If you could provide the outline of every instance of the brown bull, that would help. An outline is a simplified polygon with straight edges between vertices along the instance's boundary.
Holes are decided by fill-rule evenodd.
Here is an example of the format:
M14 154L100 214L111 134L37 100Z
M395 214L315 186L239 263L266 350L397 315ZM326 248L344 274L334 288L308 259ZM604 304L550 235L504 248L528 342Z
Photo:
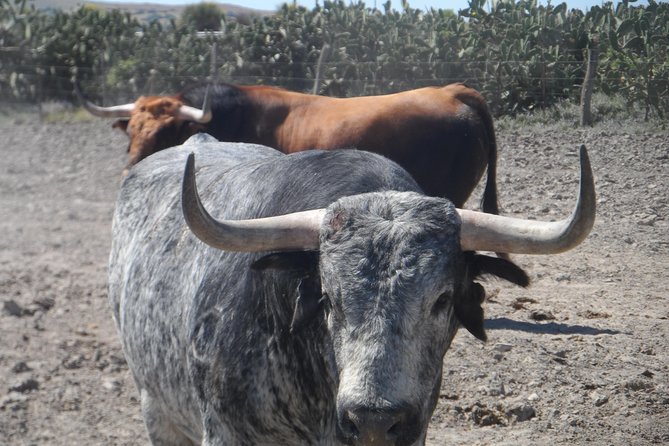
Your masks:
M255 143L265 145L289 153L310 149L356 148L381 154L397 162L411 174L428 195L445 197L461 208L488 167L488 175L482 203L484 212L498 213L496 186L496 144L492 118L483 97L476 91L460 83L439 87L422 88L389 95L347 98L334 98L293 92L278 88L262 86L236 86L220 83L215 85L195 87L175 96L142 96L134 103L111 107L99 107L84 100L84 105L93 115L120 118L114 126L123 129L130 138L128 168L155 152L182 143L195 133L203 131L222 141ZM193 108L205 104L202 109Z

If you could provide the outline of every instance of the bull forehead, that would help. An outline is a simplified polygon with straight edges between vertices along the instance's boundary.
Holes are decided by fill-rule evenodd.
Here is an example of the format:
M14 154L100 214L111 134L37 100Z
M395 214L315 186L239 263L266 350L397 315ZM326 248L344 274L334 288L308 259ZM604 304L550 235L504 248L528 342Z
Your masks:
M157 118L164 115L175 116L180 108L183 104L180 100L174 97L164 96L142 96L135 101L135 106L133 112L133 117L136 115L150 115Z
M413 312L417 317L424 305L422 296L436 296L454 283L452 273L455 264L460 255L459 242L460 221L453 205L447 200L423 196L415 193L386 192L358 195L340 200L329 208L322 233L321 244L321 270L324 290L335 298L339 298L345 312L364 318L372 316L374 312L401 310L408 318Z
M156 135L163 129L173 125L178 121L178 117L179 108L184 104L179 100L172 97L148 96L149 97L142 96L136 102L129 121L126 127L126 131L130 139L129 151L132 165L145 157L164 147L156 147Z

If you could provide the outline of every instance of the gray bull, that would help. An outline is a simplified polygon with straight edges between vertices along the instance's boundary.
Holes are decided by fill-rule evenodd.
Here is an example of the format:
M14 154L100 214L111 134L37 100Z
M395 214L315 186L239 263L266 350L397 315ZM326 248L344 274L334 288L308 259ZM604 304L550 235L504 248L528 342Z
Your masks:
M142 411L152 444L253 445L424 445L428 423L438 398L444 356L459 325L484 340L482 303L485 291L475 280L485 273L525 286L526 274L509 260L476 254L474 250L527 253L556 253L575 247L588 233L594 220L594 188L587 157L582 149L581 194L572 217L555 223L534 222L456 209L447 199L426 197L406 171L379 155L355 151L309 151L287 156L266 147L213 142L201 136L180 147L160 152L134 167L122 185L114 218L110 273L110 301L128 363L140 392ZM200 197L196 190L193 157L189 157L181 189L181 169L190 151L197 157Z

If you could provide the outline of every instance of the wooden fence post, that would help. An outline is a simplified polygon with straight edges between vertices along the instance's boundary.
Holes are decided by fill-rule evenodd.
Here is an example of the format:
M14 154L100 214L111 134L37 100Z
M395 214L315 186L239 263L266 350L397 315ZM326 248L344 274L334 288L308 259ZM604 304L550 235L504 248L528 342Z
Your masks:
M330 46L325 42L321 50L317 64L314 82L313 88L312 92L314 95L318 93L318 89L320 84L320 80L322 71L322 67L326 57L326 54L329 50Z
M586 72L581 91L581 126L592 125L593 121L591 109L592 96L594 87L594 80L596 76L596 72L598 59L598 48L596 42L592 41L592 45L588 50L588 59Z
M209 76L206 83L211 84L217 82L219 77L219 68L217 64L217 43L214 41L211 47L210 58L210 71Z

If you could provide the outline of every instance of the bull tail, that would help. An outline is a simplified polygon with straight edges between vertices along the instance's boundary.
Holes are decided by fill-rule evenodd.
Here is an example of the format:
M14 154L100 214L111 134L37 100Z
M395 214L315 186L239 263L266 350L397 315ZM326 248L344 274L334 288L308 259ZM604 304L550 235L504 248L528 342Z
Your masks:
M492 116L488 106L481 94L475 90L468 87L464 84L456 84L455 88L462 89L455 94L456 98L471 108L476 111L484 126L485 141L488 151L488 161L486 179L483 195L481 199L480 206L483 212L498 215L499 211L496 181L497 167L497 147L496 138ZM505 253L496 253L498 257L509 260L509 255Z
M492 117L486 104L484 103L485 109L478 109L482 120L486 129L488 152L488 161L486 178L486 182L480 205L483 212L498 215L499 211L496 182L497 154L497 146ZM509 254L496 252L496 254L500 259L510 260Z
M489 131L489 143L488 145L489 149L486 182L483 194L481 200L481 207L484 212L494 214L499 214L498 200L496 182L497 152L497 148L495 136L492 127L492 122Z
M476 112L483 123L485 135L485 141L488 151L488 159L486 183L480 205L484 212L494 214L499 214L498 200L496 182L497 152L497 145L492 116L488 106L483 97L479 92L466 86L464 83L450 85L459 91L454 92L456 98Z

